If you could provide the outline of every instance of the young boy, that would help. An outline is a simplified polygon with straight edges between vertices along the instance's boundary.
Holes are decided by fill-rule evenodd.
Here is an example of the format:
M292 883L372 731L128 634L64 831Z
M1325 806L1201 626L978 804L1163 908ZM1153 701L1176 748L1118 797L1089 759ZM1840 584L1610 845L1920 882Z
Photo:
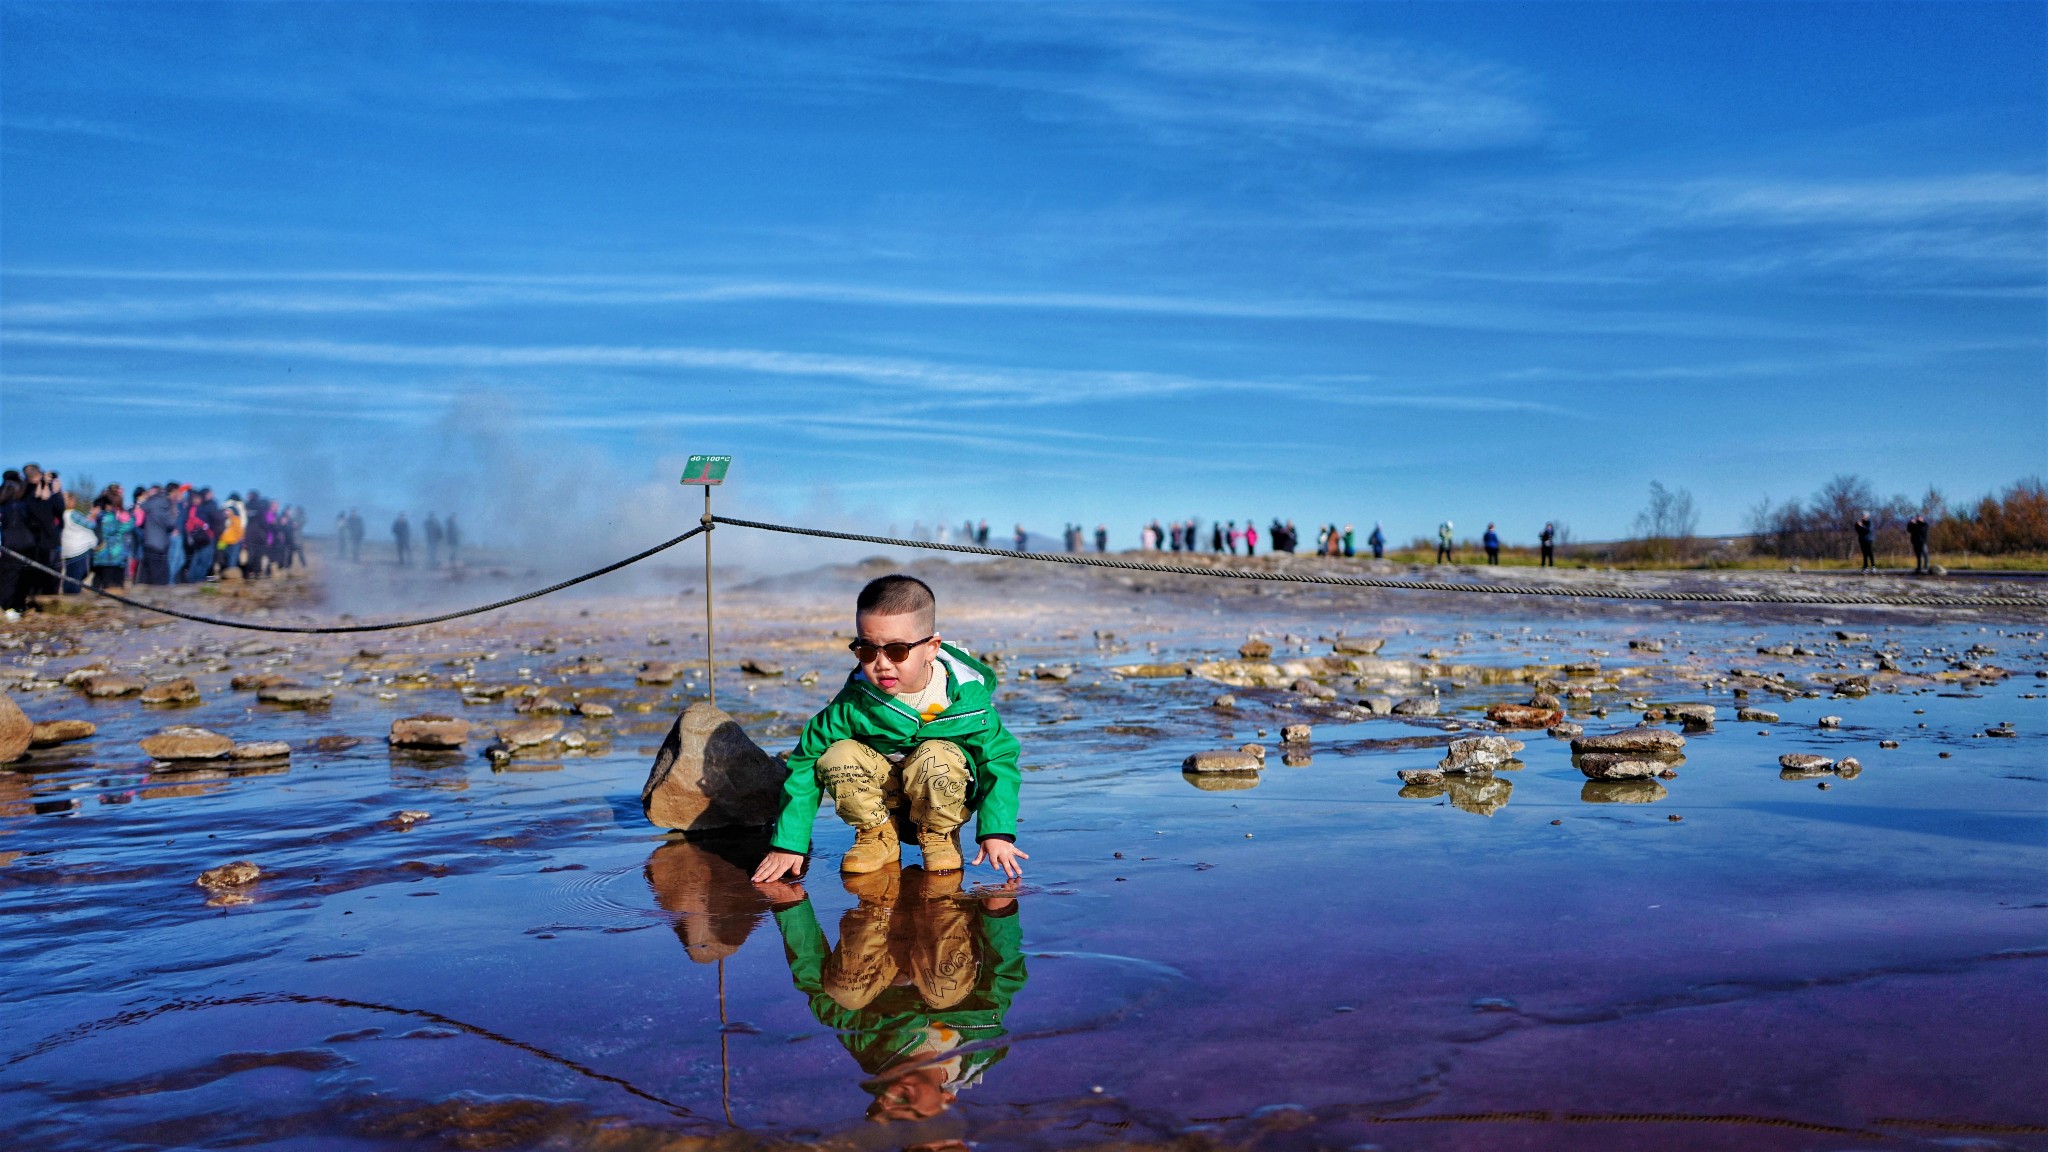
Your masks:
M831 794L837 813L857 830L855 843L842 859L842 873L865 874L898 865L903 838L914 836L929 872L957 871L963 866L958 832L970 813L975 814L978 851L973 863L986 861L1009 877L1021 876L1019 861L1029 857L1014 844L1019 789L1018 742L1003 726L990 701L997 674L959 648L942 643L935 621L935 599L929 587L913 577L892 574L872 581L858 594L852 650L859 664L827 707L808 722L789 761L783 801L768 853L752 877L759 884L802 873L822 788Z

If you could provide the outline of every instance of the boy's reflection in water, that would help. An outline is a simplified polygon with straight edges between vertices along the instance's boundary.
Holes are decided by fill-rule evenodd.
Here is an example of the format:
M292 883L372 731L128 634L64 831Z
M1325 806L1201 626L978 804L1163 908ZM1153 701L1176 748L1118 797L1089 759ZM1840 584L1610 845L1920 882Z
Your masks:
M693 960L709 963L737 951L763 910L771 913L782 935L791 976L820 1023L832 1029L868 1078L862 1086L874 1096L866 1115L877 1122L928 1120L941 1114L1009 1050L998 1044L1011 1001L1027 980L1014 883L975 893L963 892L962 872L933 874L914 866L842 878L856 905L841 916L837 946L829 944L801 885L748 883L763 846L677 842L655 850L645 871L661 907L683 915L675 930Z

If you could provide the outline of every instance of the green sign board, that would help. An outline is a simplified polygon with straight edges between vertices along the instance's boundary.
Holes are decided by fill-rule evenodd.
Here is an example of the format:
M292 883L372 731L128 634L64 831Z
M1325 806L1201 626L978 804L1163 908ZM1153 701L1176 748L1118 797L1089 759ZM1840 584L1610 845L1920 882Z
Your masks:
M723 483L732 460L731 455L693 455L688 458L681 479L682 484L694 484L715 485Z

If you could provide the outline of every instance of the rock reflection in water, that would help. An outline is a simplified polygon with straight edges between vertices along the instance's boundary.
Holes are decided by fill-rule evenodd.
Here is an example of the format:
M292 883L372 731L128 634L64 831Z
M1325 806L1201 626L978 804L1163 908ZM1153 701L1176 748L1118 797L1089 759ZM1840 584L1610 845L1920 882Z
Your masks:
M737 952L770 909L769 901L750 881L751 871L766 851L765 839L752 837L699 842L679 841L659 846L649 857L643 872L659 907L676 917L673 927L689 958L698 963L713 963Z
M1468 777L1451 778L1447 784L1449 800L1452 806L1477 815L1490 816L1508 804L1514 785L1512 780L1498 777L1476 779Z
M1507 805L1514 787L1513 780L1497 777L1478 777L1461 775L1448 777L1442 782L1405 784L1397 793L1400 797L1410 799L1434 799L1447 797L1451 805L1461 810L1479 815L1490 816Z
M1587 780L1582 786L1580 800L1586 803L1652 803L1668 797L1668 790L1656 779L1643 778L1637 779L1602 781Z

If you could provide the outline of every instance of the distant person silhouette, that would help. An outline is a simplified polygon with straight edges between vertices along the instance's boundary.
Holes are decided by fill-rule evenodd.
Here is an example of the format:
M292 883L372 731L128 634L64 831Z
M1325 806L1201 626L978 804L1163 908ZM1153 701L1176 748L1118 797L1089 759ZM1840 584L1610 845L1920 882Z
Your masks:
M1541 556L1539 566L1548 567L1554 567L1554 552L1555 530L1554 523L1546 522L1540 535Z

